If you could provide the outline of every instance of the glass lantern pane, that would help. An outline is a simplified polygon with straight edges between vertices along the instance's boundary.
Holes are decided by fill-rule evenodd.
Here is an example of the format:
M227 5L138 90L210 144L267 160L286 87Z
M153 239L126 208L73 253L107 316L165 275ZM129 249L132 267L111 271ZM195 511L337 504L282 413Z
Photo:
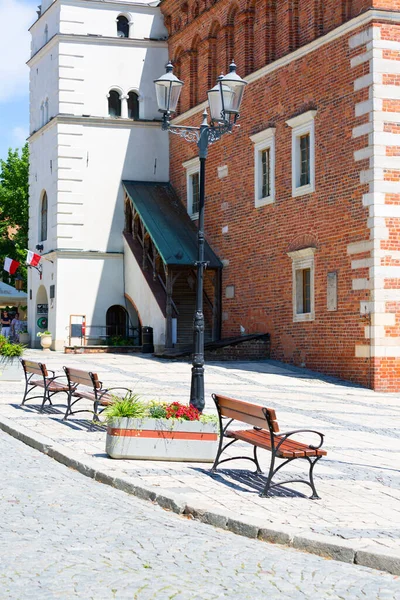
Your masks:
M169 109L172 113L176 111L182 87L182 85L180 84L172 84L171 90L170 101L170 105Z
M211 119L214 121L225 121L223 113L222 115L223 108L230 111L233 99L233 95L230 89L226 86L222 86L222 92L224 100L224 106L222 103L221 93L221 89L219 83L208 92L208 98L210 110Z
M157 102L159 110L164 112L168 111L168 107L169 91L170 85L169 83L165 84L158 81L155 86L156 90Z

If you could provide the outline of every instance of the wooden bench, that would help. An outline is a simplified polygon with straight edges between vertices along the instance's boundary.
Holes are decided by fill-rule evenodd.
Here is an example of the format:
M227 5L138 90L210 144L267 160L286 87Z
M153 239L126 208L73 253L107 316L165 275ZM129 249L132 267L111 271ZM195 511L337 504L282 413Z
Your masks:
M290 483L305 483L312 489L311 499L319 499L313 480L313 472L315 465L327 452L321 449L324 437L321 433L313 430L301 429L284 433L279 433L279 427L276 417L275 410L258 405L234 399L219 395L213 394L213 398L217 408L220 424L220 440L217 455L211 471L215 471L217 466L230 460L243 459L250 460L255 463L257 475L262 473L258 460L257 453L258 448L264 449L271 452L271 458L267 482L261 494L262 497L268 497L269 492L272 488ZM309 464L309 480L293 479L276 483L272 483L274 476L281 468L296 459L306 459ZM222 453L239 439L254 446L253 457L237 456L220 460ZM291 436L300 433L310 433L319 436L319 444L315 446L293 440ZM238 421L253 426L252 429L228 429L233 421ZM275 467L276 458L284 459L284 462ZM229 419L224 426L223 419ZM228 441L224 444L225 437Z
M66 420L68 416L82 412L89 412L93 412L93 421L100 422L99 416L104 408L112 403L113 399L111 392L117 390L124 390L126 394L132 390L122 387L104 388L96 373L75 369L63 366L67 380L68 388L68 398L67 409L63 419ZM89 409L72 410L73 406L82 399L90 400L93 404L93 410L89 411Z
M25 389L23 399L21 405L24 405L27 400L40 399L42 400L40 411L41 413L47 400L51 406L52 404L51 398L55 394L61 392L68 393L68 387L64 376L55 376L55 372L47 368L45 364L21 359L21 363L23 368L25 379ZM38 388L43 388L43 392L39 395L30 395ZM62 378L64 383L57 381ZM50 377L49 372L53 374Z

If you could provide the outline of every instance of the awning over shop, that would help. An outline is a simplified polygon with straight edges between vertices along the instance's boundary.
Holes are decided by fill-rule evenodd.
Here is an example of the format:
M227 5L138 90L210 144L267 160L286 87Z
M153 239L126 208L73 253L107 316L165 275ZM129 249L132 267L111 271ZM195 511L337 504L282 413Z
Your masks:
M122 181L124 188L159 253L161 258L165 265L176 266L193 266L197 259L197 230L195 225L192 221L169 183L155 183L131 181ZM222 269L222 263L206 241L205 246L205 259L209 264L210 269Z
M14 305L25 304L27 303L27 293L17 290L13 287L1 281L0 282L0 305L1 307Z

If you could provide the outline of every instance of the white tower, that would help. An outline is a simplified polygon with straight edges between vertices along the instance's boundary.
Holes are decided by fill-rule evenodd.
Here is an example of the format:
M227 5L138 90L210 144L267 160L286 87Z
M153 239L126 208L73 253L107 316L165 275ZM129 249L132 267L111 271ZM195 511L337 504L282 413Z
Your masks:
M38 245L42 255L43 274L30 268L28 284L29 308L29 329L32 339L44 328L51 330L56 350L71 342L71 332L79 338L79 326L72 331L70 325L84 321L91 337L100 339L105 334L108 315L118 320L118 307L126 308L133 326L137 316L124 291L124 249L122 233L124 226L124 197L121 180L168 181L168 137L160 128L153 82L163 71L167 60L166 32L159 8L150 4L103 0L97 3L90 0L44 0L37 20L32 26L32 55L30 59L30 194L29 249L34 250Z

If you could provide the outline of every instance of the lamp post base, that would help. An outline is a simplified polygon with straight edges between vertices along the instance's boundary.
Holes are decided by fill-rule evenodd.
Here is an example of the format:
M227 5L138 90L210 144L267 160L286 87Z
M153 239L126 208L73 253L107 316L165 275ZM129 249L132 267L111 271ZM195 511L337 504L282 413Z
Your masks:
M194 355L192 370L191 381L190 404L196 408L201 412L203 411L205 406L204 393L204 359L198 355ZM202 360L202 363L199 361Z

